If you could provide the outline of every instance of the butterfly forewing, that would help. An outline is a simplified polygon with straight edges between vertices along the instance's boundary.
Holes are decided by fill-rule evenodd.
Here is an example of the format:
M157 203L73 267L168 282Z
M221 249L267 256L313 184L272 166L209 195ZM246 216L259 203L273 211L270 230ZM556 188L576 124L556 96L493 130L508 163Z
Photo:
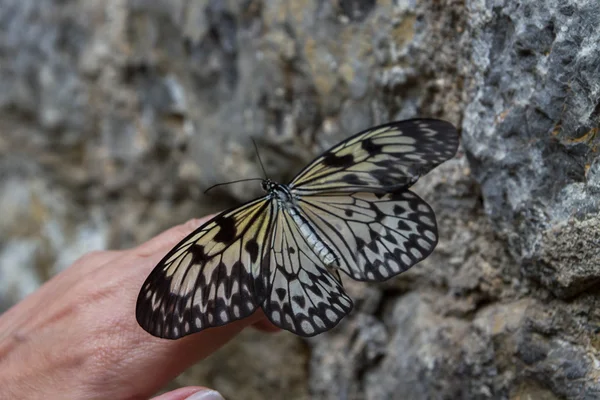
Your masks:
M417 119L390 123L366 130L338 144L317 158L299 173L289 185L300 196L319 192L354 192L358 191L375 192L384 192L399 188L410 186L422 175L441 163L454 156L458 145L458 138L455 128L448 122L431 119Z
M271 252L268 246L276 205L274 201L263 198L256 200L238 208L221 214L202 226L177 245L156 267L143 285L137 301L136 314L138 322L144 329L156 336L173 339L214 326L218 326L251 315L264 300L269 277L268 264L261 261Z

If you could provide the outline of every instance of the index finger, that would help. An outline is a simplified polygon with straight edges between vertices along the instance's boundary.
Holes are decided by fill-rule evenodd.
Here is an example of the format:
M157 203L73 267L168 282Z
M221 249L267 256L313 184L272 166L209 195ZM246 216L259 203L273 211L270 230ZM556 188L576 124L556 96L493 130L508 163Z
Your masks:
M247 326L255 324L263 330L270 331L275 330L260 309L247 318L220 327L210 328L178 340L168 340L155 337L144 331L137 323L135 316L136 299L143 283L152 270L168 251L187 235L209 218L203 218L172 228L147 242L131 250L124 256L109 263L95 272L101 276L92 280L106 282L99 290L105 294L104 304L98 303L95 318L104 322L97 325L97 329L105 334L96 335L107 339L99 343L101 353L109 355L103 362L106 367L114 371L114 377L129 385L137 385L136 394L150 395L194 363L206 357L230 340ZM121 328L115 338L114 326ZM106 279L115 275L118 279ZM99 318L98 313L104 314Z

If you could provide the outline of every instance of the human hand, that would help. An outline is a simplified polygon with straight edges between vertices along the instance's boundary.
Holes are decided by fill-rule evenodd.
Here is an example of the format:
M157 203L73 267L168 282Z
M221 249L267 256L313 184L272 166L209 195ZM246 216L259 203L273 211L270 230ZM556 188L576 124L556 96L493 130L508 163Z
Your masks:
M43 398L48 399L146 399L188 367L211 354L248 326L252 325L266 331L277 331L260 310L249 317L221 327L209 329L176 341L161 339L152 336L139 327L135 318L135 304L142 283L163 256L184 237L209 218L204 218L175 227L133 249L120 251L98 251L85 255L70 267L47 282L38 290L0 316L0 398L15 399ZM202 387L187 387L158 396L155 400L183 400L194 394L200 396L194 399L211 400L222 399L218 393Z

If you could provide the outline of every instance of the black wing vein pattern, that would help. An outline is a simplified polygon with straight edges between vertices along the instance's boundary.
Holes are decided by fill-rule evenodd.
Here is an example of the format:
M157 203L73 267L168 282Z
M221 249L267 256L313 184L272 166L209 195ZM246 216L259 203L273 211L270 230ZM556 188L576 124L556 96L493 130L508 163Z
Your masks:
M428 256L437 244L437 226L434 213L430 206L413 192L404 189L390 193L382 194L361 192L344 195L323 195L307 196L301 199L299 207L321 237L325 239L336 254L339 264L338 268L355 280L364 281L383 281L403 272Z
M277 211L275 200L261 198L219 215L189 235L165 256L143 284L136 306L136 316L139 323L144 329L158 337L175 339L208 327L219 326L251 315L264 301L270 275L269 264L261 261L271 253L264 245L269 243L272 223Z
M300 231L299 227L287 211L283 211L277 214L276 226L273 232L273 237L271 253L271 261L273 274L270 280L269 295L264 304L263 309L269 320L277 326L303 336L312 336L332 328L352 309L352 301L344 291L339 277L332 275L327 269L325 265Z
M322 154L300 172L292 181L289 186L300 196L312 194L316 192L387 192L412 185L419 177L455 155L458 145L458 136L452 124L444 121L432 119L416 119L391 123L368 129L349 138Z

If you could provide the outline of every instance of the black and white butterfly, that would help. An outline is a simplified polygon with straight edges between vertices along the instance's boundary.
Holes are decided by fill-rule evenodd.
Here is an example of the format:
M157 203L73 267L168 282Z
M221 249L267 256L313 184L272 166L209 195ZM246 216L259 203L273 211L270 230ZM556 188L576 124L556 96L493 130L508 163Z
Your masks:
M261 307L272 324L301 336L312 336L330 329L352 310L352 301L343 290L339 270L359 281L382 281L401 273L428 256L437 244L437 227L434 213L428 204L408 189L419 177L455 155L459 136L451 123L433 119L415 119L389 123L360 132L328 150L303 169L287 186L263 179L264 196L216 216L185 238L160 261L143 285L137 301L136 316L141 327L156 337L174 339L249 316Z

